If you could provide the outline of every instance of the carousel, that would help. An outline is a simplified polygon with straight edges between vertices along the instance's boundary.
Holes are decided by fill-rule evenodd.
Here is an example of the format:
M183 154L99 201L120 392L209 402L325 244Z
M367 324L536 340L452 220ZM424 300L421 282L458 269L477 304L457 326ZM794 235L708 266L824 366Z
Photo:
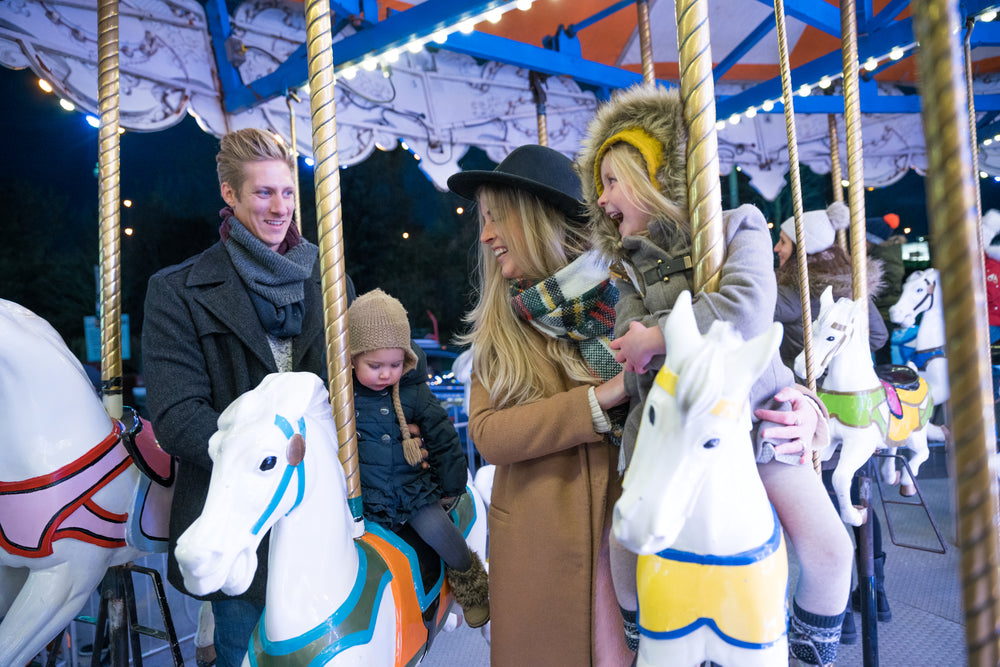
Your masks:
M539 142L573 157L596 108L616 90L637 86L679 87L689 133L687 181L696 291L717 290L724 249L722 175L743 171L763 198L772 199L790 185L799 267L805 267L801 166L830 177L834 199L848 203L851 225L836 240L852 258L852 299L823 297L818 318L802 317L804 347L794 370L831 410L832 449L812 455L816 473L829 461L844 523L857 528L864 665L879 664L871 534L871 456L883 454L884 480L919 498L918 472L941 429L927 420L936 403L945 406L968 665L1000 662L1000 547L993 390L983 262L985 244L978 180L1000 175L1000 105L995 2L807 0L619 0L458 0L327 2L320 0L99 0L97 7L63 0L18 0L0 6L0 65L30 69L62 98L99 117L101 393L97 398L80 364L50 325L17 303L0 300L0 518L0 665L57 664L66 633L96 590L100 600L92 662L100 665L103 645L111 665L142 664L139 634L164 642L176 666L184 663L159 573L134 561L163 550L174 463L158 448L151 426L123 404L121 359L120 132L164 130L190 115L212 136L247 127L265 128L314 164L329 385L310 374L276 374L232 404L213 442L212 488L237 485L246 495L211 494L201 517L182 538L177 553L191 591L238 593L249 585L247 562L271 530L269 598L247 664L277 664L309 650L311 664L410 665L433 661L433 640L459 613L442 574L423 577L408 544L362 519L346 311L339 171L401 141L440 189L473 145L498 162L519 145ZM788 569L782 531L755 476L741 419L750 386L781 339L775 328L748 342L715 328L702 337L681 301L664 328L669 360L646 404L666 418L643 427L615 516L615 534L639 556L642 620L639 665L784 665L789 658L784 623ZM865 188L892 185L912 169L925 177L933 268L911 274L891 317L902 326L920 325L914 347L927 358L888 380L877 376L868 353ZM676 599L654 574L671 555L686 566L743 559L765 553L770 573L745 591L712 585L713 595L738 595L753 639L733 638L717 616L673 609ZM453 516L472 548L487 560L484 499L471 481ZM156 591L164 632L136 622L133 578L148 575ZM707 388L699 374L683 372L704 357L726 372L724 388ZM743 530L709 542L710 527L738 510ZM732 453L725 465L697 463L708 450ZM799 275L803 314L812 312L805 269ZM692 466L699 470L697 485L673 473ZM242 479L246 459L268 475ZM861 502L852 502L848 487L858 477ZM723 502L738 482L740 507ZM895 447L913 451L896 470ZM661 620L690 616L678 629Z

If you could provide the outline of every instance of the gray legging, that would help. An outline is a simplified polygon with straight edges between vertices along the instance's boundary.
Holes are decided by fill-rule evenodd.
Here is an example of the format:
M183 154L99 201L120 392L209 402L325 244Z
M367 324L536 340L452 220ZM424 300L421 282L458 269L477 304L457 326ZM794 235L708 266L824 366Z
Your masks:
M471 553L461 532L438 502L432 502L413 513L407 522L417 533L444 561L451 568L458 571L468 570L472 564Z

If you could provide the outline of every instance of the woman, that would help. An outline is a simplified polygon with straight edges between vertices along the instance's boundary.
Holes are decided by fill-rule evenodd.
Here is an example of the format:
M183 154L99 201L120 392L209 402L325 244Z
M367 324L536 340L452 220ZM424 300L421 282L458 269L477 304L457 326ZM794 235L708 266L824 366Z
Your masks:
M808 211L803 214L804 240L813 320L819 315L819 296L830 285L835 299L852 296L852 278L850 257L835 241L836 230L848 227L850 211L844 202L834 202L825 210ZM802 317L795 238L794 218L789 218L782 223L779 240L774 247L779 263L777 271L778 294L774 320L784 324L784 335L780 350L782 360L789 368L793 368L794 358L803 350ZM884 321L873 303L869 303L869 342L873 352L883 347L888 340L888 333ZM879 260L867 258L868 295L870 300L877 296L882 286L882 264Z
M513 151L495 170L453 174L448 183L453 192L478 202L481 231L479 301L468 317L472 328L465 341L474 344L469 433L486 460L497 465L489 514L490 554L491 662L495 667L531 665L628 665L634 656L626 647L610 575L608 549L612 507L620 495L619 450L610 434L621 426L607 411L626 401L620 369L607 345L612 330L617 292L610 280L606 264L588 249L578 181L570 159L544 146L524 146Z

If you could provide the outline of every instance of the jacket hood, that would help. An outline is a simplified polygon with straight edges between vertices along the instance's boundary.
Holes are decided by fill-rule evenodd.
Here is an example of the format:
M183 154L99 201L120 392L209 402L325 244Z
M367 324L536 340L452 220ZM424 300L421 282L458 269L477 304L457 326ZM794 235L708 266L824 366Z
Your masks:
M811 300L818 300L827 286L832 286L834 298L852 297L853 292L851 272L849 268L845 271L830 271L820 263L814 262L807 263ZM867 278L867 291L869 299L877 298L885 288L883 262L879 259L868 257L866 274ZM791 287L798 291L798 280L796 271L778 271L778 285Z
M613 260L622 259L625 255L617 225L596 203L599 197L595 172L599 173L600 165L596 163L607 140L625 130L639 128L662 146L662 160L656 178L660 192L683 209L687 211L686 155L688 134L678 90L638 85L614 94L610 100L599 108L591 122L576 161L576 168L580 178L592 243L595 248Z

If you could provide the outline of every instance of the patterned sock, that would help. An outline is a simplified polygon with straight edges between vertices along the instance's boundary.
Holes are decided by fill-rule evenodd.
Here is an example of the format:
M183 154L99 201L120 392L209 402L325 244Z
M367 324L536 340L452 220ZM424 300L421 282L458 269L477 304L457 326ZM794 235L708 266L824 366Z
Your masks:
M791 655L806 664L828 665L835 662L841 631L844 613L831 616L823 616L804 611L793 599L793 613L789 620L789 650Z
M623 620L626 642L627 646L631 651L636 652L638 648L639 640L639 634L637 622L637 611L633 610L627 610L620 607Z

